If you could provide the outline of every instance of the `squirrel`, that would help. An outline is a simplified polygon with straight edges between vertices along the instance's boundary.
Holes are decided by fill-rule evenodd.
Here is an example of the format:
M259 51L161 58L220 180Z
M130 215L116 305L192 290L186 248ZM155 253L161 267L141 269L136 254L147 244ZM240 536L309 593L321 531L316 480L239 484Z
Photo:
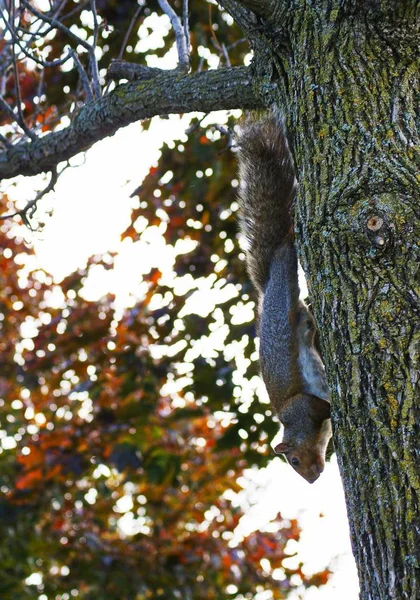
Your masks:
M280 113L273 111L261 119L248 118L242 126L238 139L240 227L248 242L246 253L247 270L257 293L259 302L257 327L260 338L260 369L272 406L284 427L283 440L273 450L278 454L284 454L292 467L310 483L315 482L324 469L326 448L331 437L330 398L323 364L314 344L316 329L313 318L307 307L299 298L297 254L293 236L293 210L297 187L293 162Z

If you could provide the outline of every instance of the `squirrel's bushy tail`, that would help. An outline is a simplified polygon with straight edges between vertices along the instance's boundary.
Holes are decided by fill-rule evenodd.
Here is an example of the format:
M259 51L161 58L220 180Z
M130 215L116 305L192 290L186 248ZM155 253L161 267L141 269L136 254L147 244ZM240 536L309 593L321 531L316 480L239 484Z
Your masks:
M292 231L292 206L296 191L296 182L292 158L287 141L282 120L278 113L272 112L261 120L248 119L243 125L238 139L239 153L239 175L241 183L239 194L240 206L240 222L241 230L248 239L247 260L249 274L258 291L263 291L268 280L270 263L277 248L289 238Z

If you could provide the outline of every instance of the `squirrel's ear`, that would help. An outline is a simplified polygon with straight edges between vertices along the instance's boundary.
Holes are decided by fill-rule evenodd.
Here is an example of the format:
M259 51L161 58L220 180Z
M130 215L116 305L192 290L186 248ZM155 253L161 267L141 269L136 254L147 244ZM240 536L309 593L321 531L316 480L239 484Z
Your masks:
M276 454L280 454L288 452L290 449L290 448L289 444L282 442L278 444L277 444L274 450Z

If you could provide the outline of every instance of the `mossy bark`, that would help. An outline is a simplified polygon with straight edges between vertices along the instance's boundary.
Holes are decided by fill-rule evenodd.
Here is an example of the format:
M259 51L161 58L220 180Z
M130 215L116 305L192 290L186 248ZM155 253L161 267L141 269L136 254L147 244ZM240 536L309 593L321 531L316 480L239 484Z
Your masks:
M419 458L420 337L420 221L419 185L420 181L419 46L420 3L408 0L396 3L380 2L299 1L271 3L267 0L261 5L272 6L267 23L261 10L255 49L256 88L267 103L276 101L284 107L300 185L296 216L297 244L308 280L333 399L332 406L335 447L345 490L354 554L358 567L362 600L415 600L420 598L420 462ZM222 2L228 9L235 14L235 2Z
M415 94L418 89L418 56L391 35L385 36L380 22L375 26L360 14L334 26L335 13L325 14L322 24L315 13L302 15L300 42L294 44L291 85L295 109L292 121L301 186L297 215L297 227L302 259L308 277L333 395L334 440L346 494L354 553L359 571L362 599L415 599L420 597L420 490L419 431L420 303L419 266L420 262L419 181L420 166L418 116ZM395 31L408 24L395 23Z
M148 69L146 79L122 84L108 94L83 106L67 127L49 133L33 141L16 144L0 152L0 181L20 175L33 175L54 169L60 163L91 147L94 143L115 133L118 129L136 121L159 115L197 111L209 112L215 110L243 107L248 108L255 108L262 105L260 100L255 96L249 71L245 66L197 73L185 74L174 71L162 71L158 74Z

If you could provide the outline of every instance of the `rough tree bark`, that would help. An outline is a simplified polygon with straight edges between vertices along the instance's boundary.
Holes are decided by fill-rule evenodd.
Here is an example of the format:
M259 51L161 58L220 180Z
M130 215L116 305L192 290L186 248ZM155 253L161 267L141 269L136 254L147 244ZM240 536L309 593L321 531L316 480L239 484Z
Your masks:
M333 398L334 440L345 490L353 549L357 564L363 600L420 599L420 517L419 404L420 312L419 183L420 179L419 44L420 1L406 0L397 3L383 0L344 2L329 0L284 2L251 0L242 2L258 13L259 36L255 45L255 88L265 100L277 97L284 108L295 156L300 186L296 220L298 242L318 325ZM220 1L235 17L236 1Z
M332 393L334 440L345 490L353 548L358 568L362 600L417 600L420 596L420 462L419 458L420 258L419 183L420 179L419 42L420 0L219 0L219 5L228 10L250 39L255 55L252 68L187 75L173 72L118 86L114 92L85 106L68 129L5 150L0 156L0 178L45 171L130 122L159 114L238 107L253 108L278 104L283 108L294 153L300 187L296 218L297 242L309 285Z
M263 104L256 97L252 87L251 73L245 66L185 75L176 71L166 71L153 70L153 78L143 77L141 81L134 81L120 85L113 91L97 100L84 105L70 125L59 131L50 133L34 141L24 142L14 145L0 153L0 180L11 178L17 175L33 175L53 169L60 162L64 161L89 148L96 142L115 133L120 128L136 121L159 115L197 111L207 112L241 106L245 108L254 108ZM125 78L128 74L123 72L120 78Z

